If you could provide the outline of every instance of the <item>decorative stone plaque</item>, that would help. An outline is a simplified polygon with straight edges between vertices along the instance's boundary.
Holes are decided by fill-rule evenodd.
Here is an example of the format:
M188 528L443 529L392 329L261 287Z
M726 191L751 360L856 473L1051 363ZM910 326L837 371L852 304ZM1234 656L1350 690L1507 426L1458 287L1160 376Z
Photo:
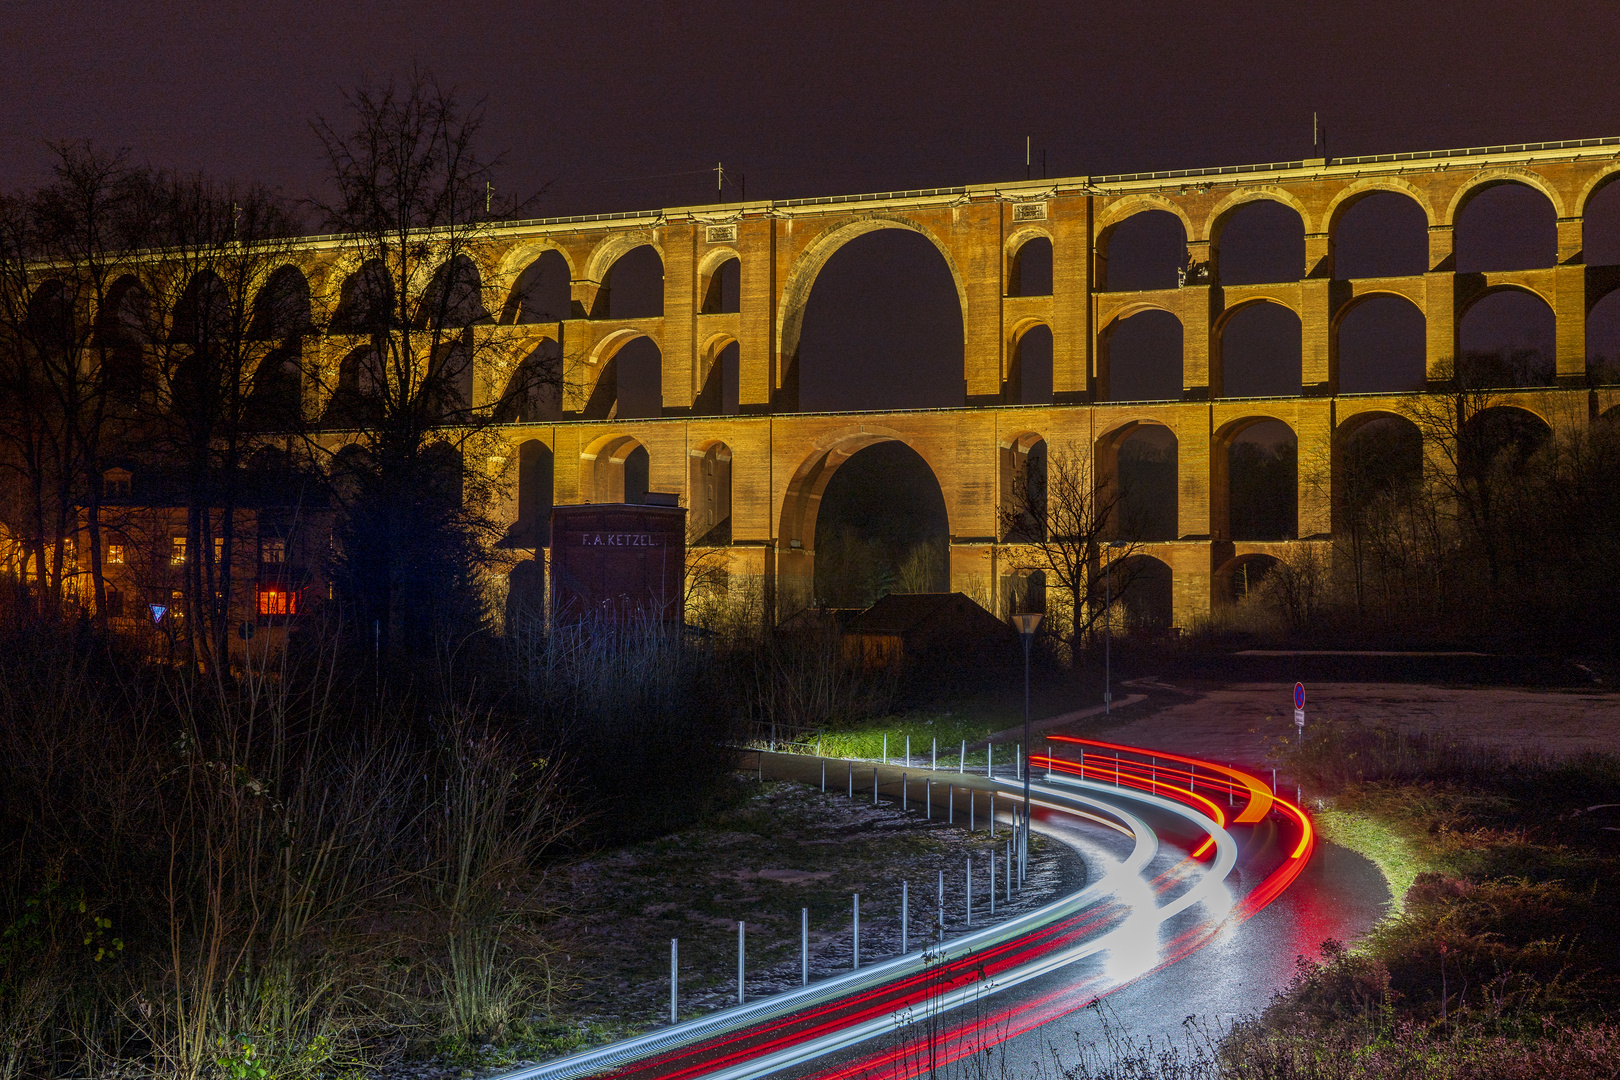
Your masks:
M1045 220L1047 216L1045 201L1014 203L1012 218L1014 222Z
M705 234L706 243L712 244L719 243L736 243L738 230L735 224L727 225L711 225L706 227ZM1041 216L1044 216L1044 210Z

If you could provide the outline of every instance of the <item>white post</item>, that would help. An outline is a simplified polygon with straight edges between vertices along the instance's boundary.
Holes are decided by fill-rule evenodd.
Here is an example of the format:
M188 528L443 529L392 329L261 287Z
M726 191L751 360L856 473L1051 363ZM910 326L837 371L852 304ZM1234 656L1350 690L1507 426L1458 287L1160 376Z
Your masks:
M1006 901L1010 904L1013 897L1014 864L1013 855L1013 844L1009 840L1006 855Z
M821 789L822 793L826 793L826 763L824 758L821 763ZM819 747L818 749L818 757L819 755Z
M993 790L990 794L990 800L991 804L990 809L989 819L990 837L995 838L996 812L996 806L995 802L996 794Z
M883 736L882 745L883 745L882 756L882 762L885 766L888 764L887 741L887 733L885 732Z
M902 955L908 954L909 908L908 882L902 881L902 890L901 921L902 945Z
M853 800L853 769L852 762L848 762L848 797Z
M859 894L855 893L853 900L853 947L852 954L853 970L858 970L859 964L859 921L860 917Z
M970 833L976 830L976 793L970 788L965 788L966 791L969 796L970 810L970 818L969 827Z
M802 985L808 985L809 964L808 947L808 908L801 908L801 951Z
M677 1021L678 991L678 939L671 938L670 965L670 1022L673 1026Z
M971 869L971 855L967 855L965 878L966 886L965 890L966 900L966 914L965 925L971 928L972 908Z
M744 921L738 921L737 987L738 1005L744 1004L744 991L745 925Z
M910 738L908 733L905 739L905 764L908 769L910 765L911 755Z
M1050 782L1052 778L1052 749L1048 741L1047 750L1047 760L1046 779ZM1083 750L1082 757L1083 759Z
M954 825L954 785L948 785L948 824Z
M943 899L943 870L939 870L938 875L938 930L941 941L943 940L945 923Z
M902 773L902 809L903 813L908 812L908 795L907 774Z
M965 738L961 744L961 748L959 754L959 773L965 773Z
M934 736L932 743L931 771L937 771L937 736Z
M877 768L874 768L873 793L872 802L875 807L878 803L878 788L879 772Z
M993 767L993 743L987 742L987 759L986 776L989 777L992 775Z
M1022 781L1023 769L1025 765L1023 752L1021 744L1015 744L1015 779Z
M925 780L925 820L931 820L931 778Z
M996 861L992 847L989 858L989 912L993 918L995 911L996 889Z

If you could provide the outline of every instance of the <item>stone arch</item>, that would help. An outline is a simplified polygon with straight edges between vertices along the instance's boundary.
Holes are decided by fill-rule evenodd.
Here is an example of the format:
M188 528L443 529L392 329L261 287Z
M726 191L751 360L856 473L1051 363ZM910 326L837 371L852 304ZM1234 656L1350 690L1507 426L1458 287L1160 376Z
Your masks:
M1144 193L1125 197L1110 204L1100 216L1096 224L1098 248L1105 253L1107 243L1115 227L1127 219L1140 213L1158 210L1169 212L1181 220L1186 238L1190 240L1195 239L1195 230L1192 218L1179 203L1161 195Z
M663 344L654 336L633 328L622 328L611 332L599 341L590 353L584 374L588 384L580 390L588 397L582 412L588 418L602 419L617 415L615 408L619 393L617 359L620 352L631 343L644 338L650 341L662 354Z
M741 255L732 247L718 247L711 250L700 260L697 270L698 291L697 295L699 312L705 314L721 314L736 313L740 308L740 289ZM738 306L727 305L723 285L728 266L735 262L738 278Z
M730 546L733 536L731 495L732 491L732 448L722 440L712 439L698 442L689 449L688 510L688 529L689 543L695 546Z
M1047 524L1046 474L1048 446L1045 436L1032 430L999 440L998 453L1000 460L1000 492L997 534L1007 543L1045 539Z
M644 445L632 436L620 434L599 437L582 450L580 461L580 492L587 503L619 502L644 503L649 485L649 455Z
M1054 239L1047 229L1030 226L1013 233L1004 244L1004 275L1006 296L1050 296L1056 286L1053 279L1054 259ZM1026 265L1024 260L1035 251L1031 244L1043 244L1045 249L1044 275L1038 274L1034 277L1045 276L1045 289L1038 282L1033 286L1025 280L1026 270L1034 268Z
M271 272L255 294L248 335L256 340L275 340L306 333L313 329L312 299L309 281L300 267L286 263Z
M550 521L555 492L555 460L553 448L540 439L528 439L517 445L517 495L516 520L508 532L508 538L512 545L521 548L542 548L550 546Z
M342 278L328 328L331 334L360 334L380 325L389 325L396 321L394 283L383 263L377 259L367 259Z
M1256 595L1260 585L1268 574L1281 563L1275 556L1262 552L1250 552L1234 556L1221 565L1214 574L1213 600L1224 606L1238 603Z
M1235 190L1220 201L1207 214L1200 239L1218 245L1221 234L1234 213L1250 203L1264 201L1277 202L1293 210L1298 215L1306 233L1311 233L1311 218L1304 204L1284 188L1269 185L1255 188L1242 188Z
M1256 413L1230 420L1215 431L1211 439L1209 496L1210 500L1210 521L1212 538L1220 540L1249 539L1272 539L1268 537L1236 537L1233 532L1233 497L1231 467L1231 455L1239 437L1258 425L1274 423L1285 428L1294 448L1294 483L1292 489L1294 527L1290 531L1296 535L1298 531L1297 484L1298 469L1297 456L1298 434L1291 424L1277 416ZM1288 516L1285 511L1277 516L1284 518ZM1275 539L1292 538L1284 536Z
M592 254L588 314L591 319L636 318L662 318L666 299L664 278L668 264L662 246L649 238L635 243L617 237L603 242ZM628 272L642 271L651 274L652 266L636 266L638 253L643 249L650 251L657 268L658 282L645 281L648 291L640 297L649 304L649 310L634 312L626 310L626 300L638 295L623 275Z
M1516 183L1531 187L1545 196L1551 205L1557 218L1564 218L1566 214L1563 200L1554 187L1539 174L1527 169L1506 167L1483 170L1471 177L1454 193L1439 224L1455 227L1461 212L1474 197L1488 188L1508 183Z
M572 296L573 268L566 251L552 243L522 245L519 249L530 257L510 273L504 265L498 275L496 289L506 294L499 321L503 324L532 324L538 322L552 322L577 316ZM557 294L548 301L535 293L547 291L535 288L542 283L552 286ZM556 282L542 282L548 267L563 280Z
M1003 379L1003 401L1008 404L1034 404L1051 402L1051 367L1053 355L1053 337L1050 325L1044 318L1021 319L1012 329L1006 351L1006 368ZM1045 366L1043 371L1033 370L1031 362L1037 367ZM1026 344L1031 346L1031 352L1026 355Z
M420 298L414 322L418 328L435 331L457 330L490 320L484 301L484 287L480 270L476 263L466 254L457 254L436 268Z
M554 336L541 337L513 370L497 401L494 418L496 423L528 423L562 420L565 371L560 345Z
M949 249L932 230L905 217L894 215L876 215L830 226L810 242L794 261L787 273L779 304L776 322L779 353L785 366L797 353L804 315L817 275L837 251L859 236L884 229L906 229L922 235L934 246L944 260L956 287L960 309L966 320L967 298L964 277Z
M1421 431L1409 417L1390 409L1374 408L1354 413L1337 424L1330 435L1330 506L1332 531L1336 536L1354 528L1359 512L1378 498L1396 491L1401 483L1415 483L1422 475L1424 451ZM1378 445L1357 448L1369 426L1382 426L1386 431Z
M134 275L126 274L117 279L107 290L95 316L94 340L106 353L100 376L109 393L121 404L131 403L148 388L152 374L147 347L151 340L153 315L150 293Z
M1093 443L1094 471L1100 490L1112 490L1121 496L1113 519L1108 526L1109 538L1148 542L1174 540L1179 533L1179 437L1173 427L1159 419L1144 417L1120 419L1101 432ZM1137 436L1145 435L1168 451L1168 461L1159 455L1132 454L1127 448Z
M1161 198L1146 196L1125 201L1132 205L1132 211L1114 218L1100 231L1093 247L1093 273L1095 288L1101 291L1126 292L1170 288L1182 282L1189 255L1187 245L1193 236L1191 221L1180 207ZM1152 228L1148 218L1163 213L1178 224L1181 240L1174 244L1168 266L1155 259L1142 261L1165 273L1161 281L1155 274L1133 280L1122 280L1117 256L1125 254L1116 250L1122 228ZM1139 236L1135 245L1128 245L1129 251L1140 258L1153 248L1153 237ZM1142 266L1131 267L1141 273Z
M1399 392L1421 389L1426 370L1426 313L1410 297L1400 292L1379 290L1357 295L1334 313L1329 323L1330 364L1340 393ZM1359 370L1365 357L1361 355L1359 336L1353 317L1371 301L1386 307L1391 300L1400 301L1402 316L1416 315L1416 334L1401 343L1406 354L1400 358L1410 369L1407 379L1391 378L1386 385L1372 386L1371 374ZM1341 342L1341 332L1347 321L1351 321L1350 354L1347 358ZM1388 366L1390 358L1388 347L1366 350L1378 354ZM1378 311L1369 311L1368 316L1376 321L1381 316ZM1385 324L1392 320L1385 315ZM1361 332L1369 332L1364 325Z
M698 351L699 363L696 372L696 383L692 409L693 415L721 416L725 410L725 355L727 351L736 349L739 345L737 338L729 333L716 333L701 343Z
M1532 287L1519 283L1503 283L1480 291L1458 306L1455 324L1456 344L1454 355L1470 386L1503 388L1518 386L1550 385L1556 370L1556 310L1548 298ZM1531 297L1536 302L1523 308L1519 318L1507 320L1520 340L1516 343L1497 338L1496 348L1480 348L1475 331L1491 329L1492 316L1479 310L1481 304L1495 298L1516 295ZM1498 330L1504 325L1499 305L1496 317ZM1472 348L1466 340L1474 336Z
M1169 385L1172 380L1165 379L1163 388L1170 392L1166 399L1180 398L1185 357L1185 328L1178 314L1165 306L1152 303L1133 303L1118 310L1098 334L1096 353L1098 399L1108 401L1123 400L1120 389L1122 383L1115 368L1114 338L1131 318L1150 313L1163 316L1173 321L1183 334L1182 345L1175 359L1174 388Z
M497 264L495 273L496 283L504 290L510 290L520 275L536 260L548 252L556 252L562 259L571 279L577 276L577 268L571 254L567 248L548 238L537 238L516 243L506 250Z
M635 229L611 234L598 243L587 257L584 278L598 285L602 284L615 263L626 254L640 246L649 246L653 248L661 261L667 265L667 259L658 238L657 231L652 229Z
M251 430L274 431L290 431L295 429L301 416L302 382L301 354L295 343L275 348L264 357L255 368L244 405L244 423Z
M1438 223L1436 212L1426 192L1401 177L1370 177L1357 180L1344 187L1330 202L1323 214L1318 231L1334 236L1343 217L1353 206L1368 196L1382 192L1388 192L1404 196L1414 202L1424 212L1428 225L1432 227Z
M1239 304L1222 312L1213 327L1212 374L1219 372L1220 397L1275 396L1299 395L1303 390L1303 326L1297 306L1275 296L1265 295L1250 298ZM1273 386L1264 373L1244 372L1234 381L1227 336L1237 319L1248 321L1263 310L1266 305L1286 311L1293 316L1296 336L1289 356L1270 357L1283 365L1293 365L1292 370L1272 372L1277 381ZM1258 385L1269 386L1272 392L1254 393Z
M897 430L879 425L861 425L843 429L819 439L797 468L788 483L781 506L778 534L781 542L791 548L814 549L816 513L822 493L838 468L860 451L882 442L894 441L903 443L923 460L936 479L948 473L928 451ZM946 505L948 528L951 509L948 499Z
M352 349L338 363L336 381L322 416L321 426L328 428L357 427L377 417L381 407L380 395L384 392L387 376L385 359L376 347L368 344Z
M1150 636L1166 633L1173 624L1174 610L1174 572L1164 561L1144 553L1135 553L1115 563L1112 570L1116 591L1114 599L1120 610L1119 615L1110 614L1110 621L1131 635Z
M1585 183L1574 199L1576 216L1584 217L1591 199L1603 188L1620 176L1620 162L1614 162L1603 167Z

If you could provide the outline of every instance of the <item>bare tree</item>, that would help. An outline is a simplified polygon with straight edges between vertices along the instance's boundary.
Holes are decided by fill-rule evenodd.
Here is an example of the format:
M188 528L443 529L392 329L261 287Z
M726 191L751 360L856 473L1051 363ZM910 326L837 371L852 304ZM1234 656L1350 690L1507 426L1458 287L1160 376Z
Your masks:
M507 384L476 386L477 376L505 369L505 344L490 326L488 239L497 214L489 193L497 162L478 153L477 142L483 120L481 105L468 109L425 73L415 72L401 85L364 86L347 95L347 123L341 127L323 118L313 124L326 155L332 197L315 205L357 266L327 332L354 347L336 368L321 375L330 402L323 426L350 433L311 442L325 455L355 445L338 464L347 523L339 538L342 586L358 618L375 625L384 645L472 616L470 607L454 615L455 601L477 591L470 580L482 572L498 528L490 513L496 481L482 463L504 456L488 428L535 392L534 381L561 380L555 365L523 365Z
M1083 651L1087 638L1125 594L1142 571L1142 563L1130 557L1141 549L1137 541L1115 539L1124 493L1117 483L1097 477L1093 458L1086 447L1072 443L1049 454L1044 477L1021 476L1015 484L1012 498L1000 511L1001 533L1008 540L1007 559L1012 569L1046 574L1049 596L1054 587L1061 601L1061 610L1047 614L1052 633L1065 643L1076 658Z

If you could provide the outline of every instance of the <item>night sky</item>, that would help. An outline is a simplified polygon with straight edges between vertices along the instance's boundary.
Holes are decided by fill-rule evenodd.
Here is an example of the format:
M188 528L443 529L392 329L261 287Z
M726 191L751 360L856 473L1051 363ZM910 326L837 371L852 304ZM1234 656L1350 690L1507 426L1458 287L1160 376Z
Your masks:
M13 189L42 181L50 159L45 141L87 138L155 165L268 183L294 198L322 184L322 164L308 120L319 113L341 120L343 88L421 65L486 109L485 150L505 155L498 186L505 195L531 196L536 217L713 202L716 161L744 178L748 198L783 198L1022 179L1026 134L1034 145L1034 174L1070 175L1297 159L1311 155L1312 110L1320 111L1334 156L1620 134L1614 70L1620 51L1620 17L1612 3L1328 4L1013 4L705 5L594 3L331 4L310 2L112 5L12 0L1 34L0 184ZM813 294L801 350L802 408L810 409L961 404L960 318L941 263L916 236L886 232L862 238L832 260ZM1464 329L1465 347L1551 346L1547 317L1487 312ZM1389 366L1375 381L1414 369L1396 313L1349 328L1350 341ZM1151 354L1176 351L1177 330L1145 324L1116 342L1116 368L1149 373ZM656 355L624 364L620 416L657 413ZM1508 217L1501 244L1540 249L1548 224ZM1600 349L1620 354L1620 303L1593 313ZM1289 327L1267 347L1264 326L1253 329L1265 365L1297 363ZM1400 245L1398 202L1388 225L1374 216L1360 226L1374 249ZM1606 240L1595 238L1620 261L1620 198L1612 199ZM1173 373L1115 381L1148 394ZM1257 240L1295 258L1287 231ZM1127 259L1116 250L1109 273L1123 277Z

